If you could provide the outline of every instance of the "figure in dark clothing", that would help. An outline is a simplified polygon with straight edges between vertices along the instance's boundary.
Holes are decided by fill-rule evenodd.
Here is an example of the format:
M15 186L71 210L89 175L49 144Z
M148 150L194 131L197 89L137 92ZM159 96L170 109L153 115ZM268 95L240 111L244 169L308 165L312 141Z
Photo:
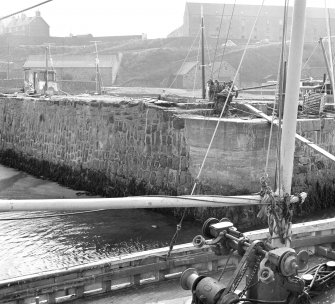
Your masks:
M208 80L207 83L208 91L209 101L213 101L214 99L215 88L214 87L214 83L212 79Z
M233 83L232 81L229 81L223 90L217 94L216 95L216 101L214 105L214 114L219 115L220 115L224 107L224 113L223 111L222 117L228 116L229 111L229 107L233 97L237 97L238 93L237 88Z

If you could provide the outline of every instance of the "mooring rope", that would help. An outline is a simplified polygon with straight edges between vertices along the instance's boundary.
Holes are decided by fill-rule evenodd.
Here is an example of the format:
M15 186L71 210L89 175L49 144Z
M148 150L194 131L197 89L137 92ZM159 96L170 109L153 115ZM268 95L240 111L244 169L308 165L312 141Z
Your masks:
M222 118L224 112L227 105L228 97L225 102L221 112L215 128L211 139L209 144L198 174L195 180L195 182L190 195L194 195L195 190L201 174L205 163L214 140L216 134L218 129L219 124ZM231 93L235 83L247 50L255 27L264 4L264 0L262 0L262 3L259 9L253 25L251 29L247 43L245 46L242 56L234 77L233 82L230 88L227 96L229 97ZM174 245L177 239L180 229L181 231L183 221L186 215L186 211L187 209L185 208L182 215L180 222L177 224L175 233L172 238L170 243L169 250L167 254L167 258L170 257Z

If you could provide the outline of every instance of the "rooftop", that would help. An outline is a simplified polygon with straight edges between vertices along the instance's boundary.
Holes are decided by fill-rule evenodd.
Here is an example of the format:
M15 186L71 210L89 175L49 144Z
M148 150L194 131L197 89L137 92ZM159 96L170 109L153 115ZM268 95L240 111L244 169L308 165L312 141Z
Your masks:
M56 55L52 56L52 61L49 57L48 64L49 67L60 68L96 68L96 58L95 54L88 54L86 55ZM24 64L22 68L46 68L45 55L30 55ZM116 65L118 60L117 55L99 55L99 67L104 68L110 68Z

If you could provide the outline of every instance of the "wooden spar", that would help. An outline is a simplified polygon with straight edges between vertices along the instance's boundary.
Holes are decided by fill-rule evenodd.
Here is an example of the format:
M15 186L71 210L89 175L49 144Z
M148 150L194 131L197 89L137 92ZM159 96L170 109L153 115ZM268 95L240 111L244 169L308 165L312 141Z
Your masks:
M304 38L305 20L306 0L296 0L294 4L291 40L288 62L286 93L284 109L282 133L281 148L281 174L282 181L281 182L282 189L279 189L280 194L283 195L287 193L290 194L291 190L292 177L293 173L293 165L295 145L295 140L297 117L299 95L300 83L301 69L303 52Z
M261 201L261 197L258 195L248 195L244 196L166 196L138 196L130 197L108 198L91 198L69 199L46 199L0 200L0 211L32 211L81 210L116 209L156 208L176 208L183 207L187 208L192 207L226 207L252 205L259 205ZM298 198L292 197L293 200Z
M295 136L296 140L297 139L311 148L320 153L324 156L331 160L335 162L335 156L307 139L300 135L296 133ZM278 126L278 120L272 120L272 118L256 108L249 104L242 104L251 111L265 119L271 123L272 123Z
M333 55L331 41L330 18L329 13L329 9L327 9L327 4L326 0L325 1L325 9L326 21L328 36L328 48L329 56L330 70L331 76L330 81L331 79L331 84L333 95L333 102L335 102L334 86L334 72L333 59Z
M323 39L325 38L320 38L319 41L322 51L324 58L327 71L328 76L330 81L331 88L333 91L333 82L332 75L330 67L326 53L325 48L323 43Z
M204 21L203 10L203 6L201 6L201 39L202 61L201 65L202 69L202 99L204 99L206 98L205 81L205 65L204 48Z

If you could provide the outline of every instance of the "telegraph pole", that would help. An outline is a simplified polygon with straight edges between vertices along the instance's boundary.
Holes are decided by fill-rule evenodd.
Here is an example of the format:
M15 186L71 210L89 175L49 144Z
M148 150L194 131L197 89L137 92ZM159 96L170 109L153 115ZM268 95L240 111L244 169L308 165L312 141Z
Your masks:
M96 62L96 93L97 95L101 95L102 94L101 81L101 77L99 68L99 64L98 49L97 43L101 41L91 41L95 44Z

